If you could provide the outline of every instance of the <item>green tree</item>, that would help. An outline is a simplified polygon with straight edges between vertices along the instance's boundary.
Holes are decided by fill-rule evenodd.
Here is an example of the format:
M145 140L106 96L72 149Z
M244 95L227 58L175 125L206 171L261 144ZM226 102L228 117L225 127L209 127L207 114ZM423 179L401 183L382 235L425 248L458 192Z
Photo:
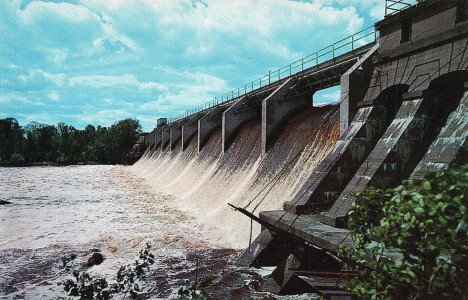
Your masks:
M83 131L60 122L56 126L31 122L23 130L16 120L12 118L0 120L0 137L2 141L0 145L0 164L16 164L50 162L62 164L69 164L95 162L104 163L125 163L127 154L136 142L141 132L141 127L137 119L125 119L116 122L108 128L99 126L97 128L89 124ZM13 153L17 155L11 160Z
M355 244L353 249L344 249L343 257L347 257L348 267L359 271L358 277L348 282L347 287L361 299L462 299L468 295L468 266L456 262L453 258L461 257L466 259L468 252L468 238L467 231L468 217L466 213L468 205L468 167L454 167L444 171L428 173L423 180L415 179L396 188L385 191L372 188L367 188L357 195L357 199L349 213L349 225Z
M138 120L129 118L129 119L120 120L113 124L109 129L108 133L109 135L106 140L108 146L111 146L110 153L108 153L108 157L110 158L112 163L125 163L126 157L129 152L135 144L139 137L139 135L142 131Z
M14 154L18 154L23 158L25 145L24 131L15 118L7 118L5 119L0 119L0 162L5 163L11 159ZM19 157L20 156L15 156L15 162Z

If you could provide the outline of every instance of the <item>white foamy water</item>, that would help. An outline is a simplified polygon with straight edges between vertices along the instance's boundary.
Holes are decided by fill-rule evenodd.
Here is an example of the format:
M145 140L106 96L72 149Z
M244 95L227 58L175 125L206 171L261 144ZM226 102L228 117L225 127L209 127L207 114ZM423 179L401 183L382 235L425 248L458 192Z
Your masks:
M193 282L196 277L201 278L215 271L222 277L221 282L210 290L212 299L310 299L310 295L282 297L256 291L261 285L263 273L258 270L234 267L233 263L241 251L226 248L222 236L227 235L200 219L196 219L187 211L180 211L174 204L176 196L165 194L146 184L146 180L134 175L133 168L118 166L70 166L57 167L0 168L0 200L12 202L6 205L0 205L0 299L70 299L61 287L56 284L67 278L71 278L71 270L63 267L61 258L73 254L78 257L70 263L71 269L88 272L94 277L105 277L111 284L115 279L115 274L121 265L132 263L139 251L150 241L157 260L143 283L143 292L138 299L177 299L177 291L187 279ZM91 254L91 249L100 249L105 259L101 265L89 268L85 265Z
M124 167L108 166L70 166L64 167L2 168L0 183L1 189L0 198L13 203L1 207L0 249L36 249L56 245L85 245L105 241L109 239L126 240L140 240L147 238L167 244L173 244L189 229L193 230L199 228L199 224L190 224L194 219L170 207L167 202L169 196L152 194L145 189L138 180L127 174ZM165 236L158 236L157 231L162 231ZM192 247L191 243L178 246Z
M58 167L1 168L0 185L0 199L12 203L0 206L0 297L7 299L46 299L66 297L66 294L55 284L71 274L61 266L61 256L73 253L79 256L74 263L75 267L82 269L89 256L89 248L99 248L105 257L104 263L87 270L95 276L108 276L113 275L120 265L132 262L137 253L147 242L151 242L161 268L167 268L167 274L174 265L178 265L180 269L190 269L190 264L185 264L187 254L201 248L212 248L216 246L210 239L211 230L188 215L170 207L171 196L157 195L149 191L140 179L131 176L123 166L69 166ZM174 284L167 283L168 274L163 285L157 282L152 283L155 300L160 295L167 297L177 288L182 277L174 279ZM229 257L233 252L224 253Z

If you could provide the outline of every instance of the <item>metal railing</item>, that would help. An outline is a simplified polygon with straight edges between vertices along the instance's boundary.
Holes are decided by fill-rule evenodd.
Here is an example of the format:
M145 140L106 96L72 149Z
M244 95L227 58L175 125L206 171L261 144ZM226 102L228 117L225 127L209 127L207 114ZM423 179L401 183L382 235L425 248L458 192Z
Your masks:
M424 0L386 0L385 15L386 16L395 14L401 11L410 7L417 2L421 2Z
M203 111L219 104L231 101L256 89L266 86L315 66L326 61L331 60L338 56L345 54L367 44L374 43L377 41L377 31L375 31L373 26L371 26L322 49L275 71L271 71L267 74L255 80L229 92L220 97L216 97L212 100L169 119L170 123L189 116L198 112Z

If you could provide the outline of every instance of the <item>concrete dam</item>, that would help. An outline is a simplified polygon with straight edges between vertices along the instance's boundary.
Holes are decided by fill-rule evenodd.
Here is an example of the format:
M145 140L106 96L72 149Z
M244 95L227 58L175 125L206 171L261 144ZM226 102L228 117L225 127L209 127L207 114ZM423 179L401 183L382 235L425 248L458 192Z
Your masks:
M175 201L223 230L230 246L247 248L237 262L244 266L278 266L264 285L264 290L281 293L314 291L329 298L350 296L342 291L315 283L305 275L315 272L341 272L341 265L334 255L340 245L353 246L346 224L347 213L354 201L354 195L368 185L383 188L397 187L404 179L422 176L429 171L442 169L452 164L468 164L468 1L424 0L412 6L402 1L387 1L387 15L374 26L375 32L357 34L343 44L335 44L327 52L326 60L318 60L322 54L318 52L312 56L313 66L300 65L299 70L292 72L291 65L267 76L257 87L246 85L224 99L220 99L173 119L168 124L161 118L153 131L140 139L133 152L142 156L133 167L153 185L175 196ZM341 87L340 104L318 107L313 105L314 92L336 85ZM244 216L230 207L228 203L248 215ZM388 3L403 5L398 10Z

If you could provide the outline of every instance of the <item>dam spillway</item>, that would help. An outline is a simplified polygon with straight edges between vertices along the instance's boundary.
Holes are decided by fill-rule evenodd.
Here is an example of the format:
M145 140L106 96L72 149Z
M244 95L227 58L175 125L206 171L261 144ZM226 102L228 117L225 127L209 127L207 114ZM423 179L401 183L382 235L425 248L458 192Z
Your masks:
M237 248L247 246L250 229L250 220L238 214L227 205L228 202L242 207L250 203L249 208L257 207L256 211L282 208L284 195L292 196L303 183L339 137L339 107L335 105L305 110L294 117L279 136L276 143L264 157L261 156L261 120L252 121L242 127L226 153L221 156L221 129L215 130L199 153L197 137L192 138L184 152L180 146L173 151L147 151L134 166L138 173L149 180L150 184L173 196L177 204L201 216L214 226L221 228L230 233L221 239L227 244ZM259 234L259 227L255 230Z
M335 253L340 245L353 246L346 225L347 212L353 203L355 193L370 185L382 188L396 187L403 180L455 164L468 164L468 121L467 112L468 90L468 23L467 4L463 1L425 0L386 17L374 25L380 36L375 42L336 57L315 69L297 73L223 103L194 113L157 128L143 140L144 156L134 165L140 172L171 193L177 194L178 201L205 216L218 226L225 227L233 244L249 238L250 221L229 210L227 203L246 209L267 226L239 259L239 263L248 266L279 266L283 275L273 279L265 289L276 292L289 290L285 267L292 253L299 254L297 239L324 251L315 253L317 260L329 261L328 253ZM341 97L339 106L313 107L313 94L323 86L312 80L319 73L330 86L341 84ZM314 265L299 258L301 266L309 271L324 268L320 263ZM330 261L328 269L339 272L339 265ZM255 234L261 231L257 226Z

